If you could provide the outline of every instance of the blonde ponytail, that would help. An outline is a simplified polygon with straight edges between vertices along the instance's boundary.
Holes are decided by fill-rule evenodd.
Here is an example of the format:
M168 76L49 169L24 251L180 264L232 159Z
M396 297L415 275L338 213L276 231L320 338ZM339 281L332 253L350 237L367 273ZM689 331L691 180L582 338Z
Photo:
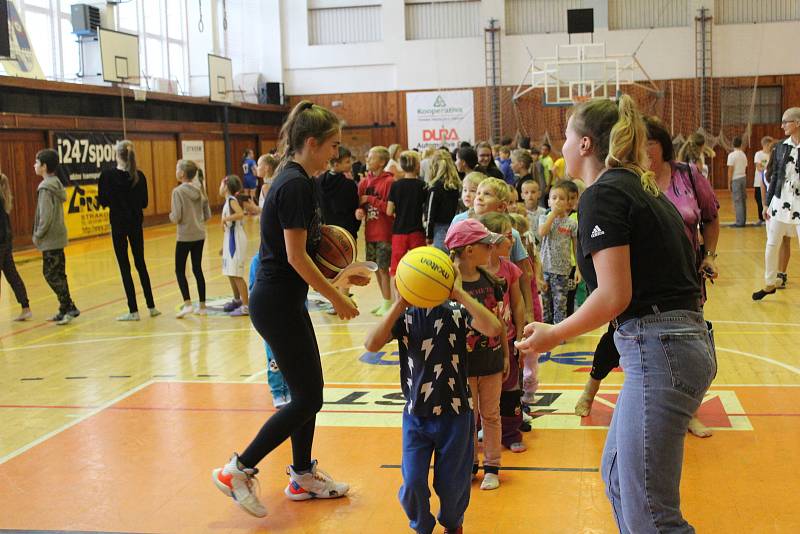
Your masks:
M7 214L11 214L13 203L13 196L10 187L10 180L5 174L0 172L0 199L2 199L4 209Z
M619 100L618 113L618 120L611 130L609 138L609 152L605 159L606 168L624 168L632 171L639 176L644 190L654 196L658 196L660 191L655 181L655 174L648 169L648 159L646 151L647 131L642 117L636 107L634 100L629 95L622 95Z
M134 147L133 143L129 140L122 140L117 143L116 148L117 155L126 165L126 169L130 176L132 186L137 186L139 179Z

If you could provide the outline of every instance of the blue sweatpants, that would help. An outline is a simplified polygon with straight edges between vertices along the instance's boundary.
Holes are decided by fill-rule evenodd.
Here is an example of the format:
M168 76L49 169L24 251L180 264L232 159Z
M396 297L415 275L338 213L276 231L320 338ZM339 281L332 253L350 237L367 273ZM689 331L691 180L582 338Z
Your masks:
M439 522L447 529L456 529L462 525L470 496L474 445L472 437L474 430L474 416L472 410L466 410L463 414L420 417L403 412L402 467L403 484L397 496L410 520L410 527L419 534L431 534L437 523L430 511L430 490L428 484L428 475L432 456L434 460L433 487L440 500L441 507L438 517Z
M289 398L289 389L274 357L273 352L268 343L265 342L265 346L267 367L267 376L268 382L273 398L280 396L280 397ZM256 253L251 262L249 274L249 287L251 291L254 285L258 267L260 260L260 253Z

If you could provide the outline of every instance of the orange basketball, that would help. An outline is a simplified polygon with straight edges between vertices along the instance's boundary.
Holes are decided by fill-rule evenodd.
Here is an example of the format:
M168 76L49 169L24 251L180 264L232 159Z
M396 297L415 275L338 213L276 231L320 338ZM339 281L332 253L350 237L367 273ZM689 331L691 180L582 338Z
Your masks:
M321 272L326 278L331 279L335 278L341 270L354 262L357 254L356 242L348 231L338 226L330 225L323 225L321 228L321 240L314 261Z

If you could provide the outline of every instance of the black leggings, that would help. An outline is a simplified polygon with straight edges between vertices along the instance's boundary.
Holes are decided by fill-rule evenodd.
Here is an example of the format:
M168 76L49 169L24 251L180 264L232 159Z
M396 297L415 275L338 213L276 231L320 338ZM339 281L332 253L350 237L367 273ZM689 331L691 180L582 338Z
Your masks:
M0 245L0 274L5 275L7 281L11 287L16 299L22 308L29 308L29 302L25 286L17 270L13 259L12 250L12 245L10 242L7 244Z
M763 206L761 194L761 188L757 186L754 190L754 194L757 206L758 215L759 221L763 221Z
M133 313L138 312L138 307L128 254L128 244L129 242L134 261L134 265L139 276L148 309L156 308L144 256L143 231L141 226L121 229L112 227L112 241L122 280L127 299L129 311Z
M323 403L323 380L320 354L311 320L305 306L307 291L282 287L275 283L257 280L250 294L250 318L255 328L269 345L291 393L291 402L272 415L265 423L254 439L240 457L240 461L247 467L255 467L263 458L287 439L291 438L294 470L299 471L310 469L316 414L321 410Z
M205 281L202 269L202 255L204 244L204 240L190 242L182 241L177 241L175 251L175 272L177 280L184 302L189 301L190 297L188 282L186 275L186 269L187 257L191 254L192 271L196 281L200 302L204 303L206 299L206 292Z
M592 367L590 375L593 379L602 381L615 368L619 366L620 356L614 342L614 334L615 330L612 324L609 324L608 331L602 335L594 352Z

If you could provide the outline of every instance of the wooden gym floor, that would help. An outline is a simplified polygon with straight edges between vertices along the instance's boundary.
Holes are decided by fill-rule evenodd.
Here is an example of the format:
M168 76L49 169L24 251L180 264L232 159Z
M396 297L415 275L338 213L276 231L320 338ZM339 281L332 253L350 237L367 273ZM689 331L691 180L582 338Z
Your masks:
M400 485L400 394L395 345L378 354L365 354L362 340L375 319L366 312L348 324L319 311L313 312L327 380L324 408L318 419L315 452L323 468L353 484L349 497L340 500L294 503L282 496L291 451L286 443L260 465L261 495L270 515L261 521L245 514L211 484L209 471L245 446L273 410L266 385L264 347L246 319L220 316L173 318L180 301L173 273L174 227L165 226L146 229L146 254L157 304L165 315L135 323L118 323L113 319L127 309L109 236L73 242L67 249L69 283L82 316L66 327L45 322L58 306L42 277L39 253L20 251L15 257L31 298L34 320L22 324L10 322L19 309L7 284L3 281L0 325L0 531L187 533L317 533L408 532L407 521L395 495ZM787 289L756 304L749 294L762 284L764 227L741 228L723 228L719 247L721 278L711 289L706 314L715 326L720 371L701 409L701 418L716 430L712 439L687 438L683 488L683 511L699 532L791 533L800 531L798 481L800 466L800 325L800 272L796 239ZM500 490L482 493L475 486L464 529L471 533L611 533L615 530L598 471L601 450L622 375L614 372L605 383L592 416L582 420L570 414L587 373L599 331L564 345L544 359L533 432L524 436L529 450L522 454L504 453ZM226 298L231 290L220 269L221 230L211 223L204 262L210 300ZM355 293L363 311L374 307L378 293L374 284ZM723 223L731 220L730 197L722 192ZM249 221L251 254L257 245L257 225Z

